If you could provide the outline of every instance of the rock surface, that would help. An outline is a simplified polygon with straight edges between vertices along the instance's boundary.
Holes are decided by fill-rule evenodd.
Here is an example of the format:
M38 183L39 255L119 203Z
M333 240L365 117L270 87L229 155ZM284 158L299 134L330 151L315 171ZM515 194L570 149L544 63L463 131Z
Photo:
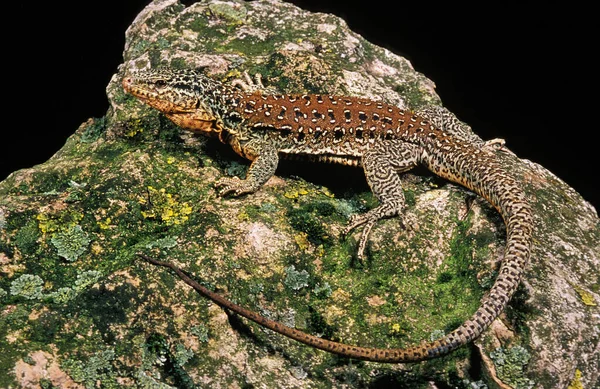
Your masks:
M370 208L376 203L358 169L287 162L257 194L233 199L217 197L212 185L222 175L243 175L247 164L222 145L182 132L162 116L123 93L119 83L126 69L162 66L205 68L208 74L227 83L246 72L262 74L269 87L282 92L316 92L364 96L415 109L441 104L432 82L413 70L406 60L364 40L333 15L309 13L282 1L206 1L187 7L174 0L150 2L128 29L123 64L106 89L111 107L105 117L84 122L57 154L44 164L12 173L0 187L0 387L16 388L175 387L246 388L458 387L463 388L592 388L599 378L600 332L600 224L596 211L565 183L540 166L503 152L497 156L522 182L535 211L535 239L531 263L521 287L505 312L478 341L445 357L417 364L391 365L352 361L306 347L227 313L197 295L171 274L135 260L138 251L175 262L206 284L240 304L307 331L344 342L381 347L398 347L437 337L469 317L493 282L506 238L501 218L485 201L420 169L404 176L407 204L404 230L397 218L380 223L372 234L368 261L362 264L353 259L357 240L338 237L350 215Z

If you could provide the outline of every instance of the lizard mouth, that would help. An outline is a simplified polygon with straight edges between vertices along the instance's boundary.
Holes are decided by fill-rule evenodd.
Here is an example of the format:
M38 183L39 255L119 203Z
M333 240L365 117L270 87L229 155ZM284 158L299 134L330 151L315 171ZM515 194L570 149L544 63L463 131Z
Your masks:
M159 94L153 91L149 88L145 88L136 83L134 78L130 76L123 78L122 84L123 88L126 92L131 94L136 97L144 101L153 100L159 100Z
M160 93L153 88L147 86L142 83L136 82L135 78L131 76L127 76L123 78L122 83L123 89L128 93L134 96L146 104L167 114L176 114L193 112L199 101L188 101L184 104L178 104L171 101L171 99L163 98Z

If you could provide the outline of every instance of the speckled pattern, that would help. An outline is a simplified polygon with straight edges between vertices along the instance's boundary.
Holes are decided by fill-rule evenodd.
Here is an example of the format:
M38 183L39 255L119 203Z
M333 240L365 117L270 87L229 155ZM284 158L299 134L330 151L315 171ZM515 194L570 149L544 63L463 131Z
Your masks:
M489 293L473 316L456 329L438 340L403 349L366 348L334 342L310 335L268 319L241 307L200 286L174 266L146 258L154 264L171 267L185 281L198 291L218 304L279 333L319 349L358 359L381 362L415 362L443 355L477 338L503 310L516 290L529 258L533 225L530 207L518 183L497 161L494 147L462 135L466 134L453 122L447 122L434 111L426 111L421 115L383 103L360 98L322 95L289 95L263 94L255 88L236 89L191 70L157 69L127 75L123 80L125 90L161 112L184 129L216 137L233 148L240 155L252 161L246 179L224 178L216 182L223 195L240 195L257 191L275 172L280 157L295 156L320 161L362 166L370 186L381 204L365 214L354 217L344 232L349 233L357 227L363 226L357 254L362 259L371 228L381 219L400 215L404 207L404 197L398 173L406 171L417 165L423 165L439 176L462 185L486 198L501 214L506 224L507 240L505 256L497 278Z

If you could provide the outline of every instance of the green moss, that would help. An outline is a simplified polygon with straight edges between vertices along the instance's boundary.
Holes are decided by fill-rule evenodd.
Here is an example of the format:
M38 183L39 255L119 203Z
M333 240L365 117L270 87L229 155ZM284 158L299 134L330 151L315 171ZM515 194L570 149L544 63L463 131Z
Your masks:
M86 143L90 143L94 142L98 139L105 133L107 126L107 120L105 116L101 118L94 118L91 123L86 126L82 133L80 138L81 142Z
M114 343L120 334L115 330L126 323L132 308L139 303L139 291L128 283L122 283L108 289L104 283L99 283L99 287L88 287L76 300L78 309L89 323L86 323L81 319L81 331L87 325L95 329L95 334L98 338L98 341L108 344Z
M323 221L335 214L335 207L327 202L317 201L304 204L298 208L288 208L287 216L291 226L296 230L305 233L308 241L315 245L323 245L328 248L333 243L333 239L328 233Z
M42 378L41 380L40 378L39 384L42 389L54 389L57 388L53 385L51 380L50 379Z
M531 297L527 288L521 284L518 287L515 293L511 299L505 311L507 317L521 337L523 342L530 338L531 334L528 324L531 320L535 320L542 312L539 308L534 308L530 303ZM547 306L552 306L552 303Z
M311 333L318 334L326 339L332 339L337 332L338 328L332 325L327 324L326 320L323 317L318 311L310 307L309 308L309 313L310 315L308 319L308 329Z
M25 335L29 347L34 350L37 349L45 349L50 344L54 343L58 335L60 335L65 323L65 318L61 312L55 311L42 311L37 319L29 321Z
M184 389L196 387L192 379L188 374L183 367L183 363L187 363L193 355L190 351L181 346L175 345L175 353L171 352L169 344L166 338L160 334L154 333L147 338L146 342L143 346L144 350L142 368L149 370L153 368L158 370L161 374L159 376L161 381L150 379L142 379L147 384L155 383L151 387L166 387L163 385L172 385L175 387Z
M416 199L415 192L412 190L404 190L405 202L406 206L410 208L411 207L413 207L416 203Z
M450 272L445 271L438 274L437 281L439 283L446 283L451 281L454 277L454 275Z
M37 223L36 219L31 219L26 225L18 230L15 235L15 245L24 256L33 256L37 254L40 248L39 245L38 240L41 236Z
M29 322L28 318L30 314L30 309L23 304L14 306L14 309L7 309L3 307L3 312L0 316L0 350L3 350L0 354L0 371L5 372L11 372L14 368L15 362L28 354L24 349L28 346L20 339L24 336L20 331L27 328ZM14 382L14 376L11 374L0 374L0 387L4 388L17 387ZM17 341L12 340L9 342L8 338L18 336Z

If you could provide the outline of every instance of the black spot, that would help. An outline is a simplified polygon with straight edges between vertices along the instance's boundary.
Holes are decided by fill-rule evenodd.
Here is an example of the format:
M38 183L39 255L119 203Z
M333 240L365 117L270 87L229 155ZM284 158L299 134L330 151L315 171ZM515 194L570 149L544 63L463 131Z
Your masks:
M298 117L302 117L305 115L299 110L295 110L295 117L300 118Z
M312 101L311 100L311 96L309 95L305 95L303 96L302 96L304 100L306 100L308 102Z
M365 113L361 112L359 114L359 119L362 121L366 121L367 119L367 115Z
M284 108L282 108L279 114L278 115L278 116L283 118L284 116L285 118L286 109Z
M328 116L330 119L335 121L335 116L333 112L334 111L328 111Z
M315 96L316 98L318 103L323 103L323 99L321 95L317 95Z
M297 138L299 142L300 142L304 141L305 137L305 133L304 132L300 132L299 134L298 132Z
M392 140L393 138L393 134L391 133L386 133L384 137L385 140Z
M322 130L318 129L319 130L315 130L313 134L313 138L316 140L320 138L322 135Z
M355 132L355 137L358 139L362 139L364 134L363 135L363 130L357 128Z
M376 132L374 131L369 131L369 137L372 139L376 138Z
M351 119L351 114L349 110L345 110L347 111L344 111L344 115L346 119Z
M389 117L384 117L383 122L387 124L393 124L393 120Z
M317 111L315 111L313 112L314 118L319 119L323 118L324 116L324 115Z
M291 129L283 128L279 130L280 132L280 137L285 138L289 137L292 133L292 131Z
M254 104L252 104L249 102L247 102L245 108L247 110L253 111L254 109Z
M380 117L377 113L374 113L372 116L372 120L377 121L381 118Z
M343 136L344 136L344 132L340 129L336 129L335 131L334 129L334 139L338 141L342 140Z

